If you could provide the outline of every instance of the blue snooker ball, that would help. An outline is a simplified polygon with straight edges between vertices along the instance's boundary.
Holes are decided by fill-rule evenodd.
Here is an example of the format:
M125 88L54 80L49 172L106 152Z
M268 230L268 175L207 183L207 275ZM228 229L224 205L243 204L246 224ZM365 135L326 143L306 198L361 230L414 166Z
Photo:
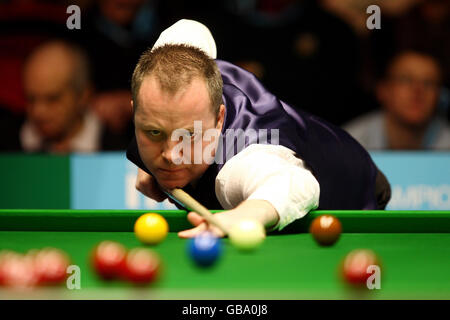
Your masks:
M189 240L188 245L188 253L192 260L199 266L204 267L208 267L213 265L217 261L220 256L222 252L222 246L221 239L209 232L204 232Z

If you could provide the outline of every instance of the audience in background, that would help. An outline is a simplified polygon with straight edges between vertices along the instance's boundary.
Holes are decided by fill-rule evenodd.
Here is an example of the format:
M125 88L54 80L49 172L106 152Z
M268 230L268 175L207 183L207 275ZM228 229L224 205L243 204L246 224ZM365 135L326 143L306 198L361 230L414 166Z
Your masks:
M50 37L64 37L63 33L67 29L64 22L67 18L66 10L67 6L60 2L40 1L36 0L20 1L5 0L0 2L0 85L0 107L10 110L16 115L23 113L25 106L25 101L22 90L22 81L21 74L23 62L31 50Z
M0 151L37 150L43 151L72 150L66 143L52 143L42 113L39 120L33 120L31 111L25 113L26 102L22 91L22 71L25 58L35 47L51 38L63 39L79 44L86 52L92 67L92 93L83 106L95 113L101 124L89 150L125 150L134 132L130 104L130 78L138 57L146 48L151 47L162 30L182 18L199 20L210 28L217 43L218 58L233 62L254 73L268 88L282 99L338 125L376 109L381 105L382 109L363 117L373 130L361 137L362 141L370 140L369 148L448 148L445 134L450 114L448 109L436 109L439 89L414 89L420 82L412 80L408 90L407 80L401 81L385 78L376 85L380 69L394 53L409 48L424 48L439 60L443 98L447 94L447 108L450 67L450 0L256 0L252 1L224 0L220 1L198 0L188 2L179 0L63 0L59 1L37 0L2 0L0 5L0 71L0 136L5 137L0 143ZM81 6L81 30L70 30L66 28L67 7L73 4ZM368 14L366 10L369 5L378 5L381 9L381 29L369 30L366 25ZM71 110L57 120L63 122L75 115ZM419 56L428 61L424 55L416 52L415 59ZM415 111L419 120L410 118ZM359 128L360 135L369 128ZM438 111L442 111L447 114L441 118ZM407 107L415 103L423 107ZM400 96L411 98L405 99L395 100Z
M346 125L345 129L361 143L366 149L404 149L408 150L427 149L450 149L450 128L445 118L440 116L437 110L442 79L441 67L433 56L422 52L413 50L401 52L395 56L388 64L384 75L376 88L376 95L382 109L363 116Z
M323 8L330 13L338 17L350 27L357 36L358 48L360 54L358 68L358 81L360 84L361 95L366 99L365 104L371 103L374 108L372 88L376 79L378 67L385 63L385 59L391 56L394 52L396 45L395 40L393 44L393 28L397 25L397 21L424 0L398 0L394 1L388 0L318 0ZM367 8L374 5L380 8L380 29L371 30L367 26L367 21L368 17ZM362 110L359 106L359 115L368 110ZM374 14L372 10L370 14ZM368 109L365 105L364 109Z
M65 22L67 16L66 11L67 5L60 3L34 0L20 1L5 0L0 2L0 109L0 151L17 152L22 150L19 139L20 128L24 120L25 102L22 87L22 66L27 55L38 45L51 36L61 36L66 29Z
M430 52L440 61L442 73L443 84L450 88L450 1L446 0L422 0L421 3L405 14L399 17L391 33L397 48L402 49L414 47L419 47Z
M96 93L92 102L92 107L104 125L103 138L103 150L125 150L134 132L134 128L132 123L130 102L131 98L130 89L130 81L133 70L141 53L155 41L159 31L155 29L157 24L157 19L154 6L156 1L140 0L99 0L83 13L83 25L80 37L80 43L84 46L90 57L95 88Z
M23 73L24 91L26 99L26 120L21 129L20 136L22 146L25 151L34 152L49 152L56 153L79 152L91 152L100 150L100 142L101 126L99 120L88 109L91 96L91 88L89 78L89 72L87 59L82 51L74 45L60 41L52 41L43 44L34 51L26 61Z

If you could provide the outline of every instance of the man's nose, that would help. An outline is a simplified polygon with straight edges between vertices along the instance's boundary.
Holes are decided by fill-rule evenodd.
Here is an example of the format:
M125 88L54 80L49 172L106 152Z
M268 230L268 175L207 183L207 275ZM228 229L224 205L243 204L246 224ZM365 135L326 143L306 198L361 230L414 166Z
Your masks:
M413 90L416 96L422 96L425 92L427 89L427 85L424 81L416 80L413 85Z
M162 155L163 159L169 163L177 163L177 160L182 157L182 148L177 147L177 145L181 142L175 141L171 141L169 138L164 144L162 152Z
M30 104L30 105L32 113L32 116L40 118L40 117L45 116L47 115L48 111L48 105L44 102L46 101L38 100L37 100Z

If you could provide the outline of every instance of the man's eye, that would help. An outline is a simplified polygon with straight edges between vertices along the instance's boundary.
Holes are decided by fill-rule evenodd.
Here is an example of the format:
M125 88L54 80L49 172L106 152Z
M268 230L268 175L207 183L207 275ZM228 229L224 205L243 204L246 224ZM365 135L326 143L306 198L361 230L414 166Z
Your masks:
M194 140L198 135L198 133L194 132L190 132L186 133L186 136L192 140Z
M157 130L149 130L148 132L151 136L156 137L161 135L161 131Z
M60 100L61 94L51 94L53 95L49 95L47 98L50 103L52 103L56 102Z
M426 86L424 87L430 88L434 88L438 87L438 83L436 81L430 80L424 80L423 83Z

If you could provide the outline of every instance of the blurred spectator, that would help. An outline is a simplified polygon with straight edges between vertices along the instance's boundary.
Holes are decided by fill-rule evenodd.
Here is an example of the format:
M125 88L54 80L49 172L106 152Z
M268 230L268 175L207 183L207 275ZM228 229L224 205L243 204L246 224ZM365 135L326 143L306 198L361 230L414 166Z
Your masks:
M63 2L31 0L24 0L14 1L0 1L0 84L0 103L1 107L8 109L15 113L23 113L25 106L25 99L21 89L22 83L21 74L23 61L28 53L38 45L50 37L56 36L60 37L66 28L65 23L67 18L66 7Z
M26 103L22 87L22 73L23 65L27 55L40 44L53 37L64 38L67 34L66 22L67 16L66 10L69 1L21 0L2 0L0 4L0 108L0 133L2 137L0 144L0 151L21 151L21 146L19 136L20 129L23 123ZM81 2L77 0L69 3L71 4Z
M444 84L448 87L450 86L450 0L423 0L405 15L401 17L396 22L395 27L392 34L394 38L398 49L404 49L413 47L428 51L440 61L442 68L442 79Z
M24 67L24 92L27 100L26 121L22 127L20 136L23 150L33 152L53 152L57 153L78 152L90 152L99 150L101 128L100 123L96 117L87 110L91 94L87 59L79 48L71 44L60 41L52 41L43 44L34 51L27 60Z
M130 81L133 70L141 53L155 41L160 31L156 29L157 23L155 1L137 0L99 0L83 16L82 34L80 41L85 47L91 59L96 94L93 100L92 107L104 125L105 129L103 133L103 149L110 150L117 150L126 148L134 132L131 116L131 106Z
M437 111L442 79L441 69L436 59L427 53L418 51L403 51L392 58L388 64L384 75L376 89L376 94L382 109L358 118L345 126L346 130L368 149L450 149L450 128L445 118L441 117Z

